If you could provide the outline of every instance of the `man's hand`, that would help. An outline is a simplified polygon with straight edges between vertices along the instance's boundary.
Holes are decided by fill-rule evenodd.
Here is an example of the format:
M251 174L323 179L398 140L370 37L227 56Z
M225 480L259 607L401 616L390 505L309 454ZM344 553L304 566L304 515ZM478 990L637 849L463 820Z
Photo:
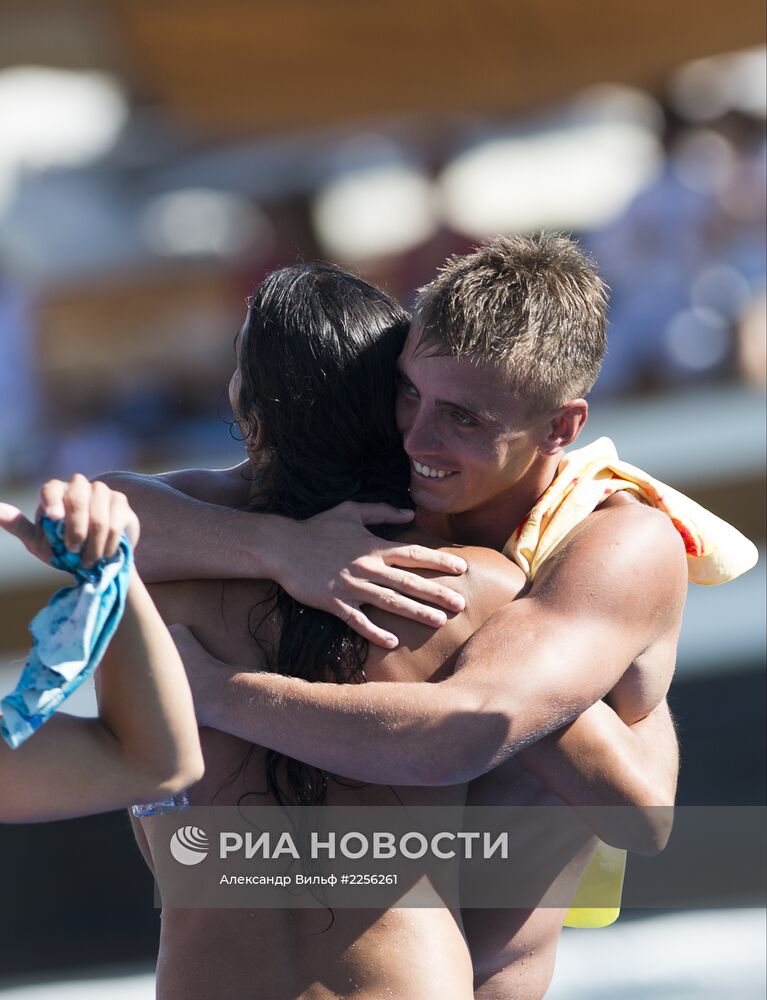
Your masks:
M406 523L412 519L412 511L398 510L385 504L347 502L301 523L282 519L274 555L274 579L297 600L335 615L361 636L382 647L393 648L399 643L396 636L376 626L361 609L361 605L370 605L433 627L438 627L446 621L446 613L420 602L428 602L454 612L463 610L465 601L461 595L442 585L404 569L415 568L432 570L442 574L461 574L467 569L465 561L450 554L419 545L394 542L378 538L366 529L367 524Z
M206 717L206 706L224 681L233 674L240 672L240 668L226 664L212 656L196 637L193 632L187 625L178 623L169 625L168 629L183 663L192 693L198 725L203 726L208 724Z
M213 727L350 779L379 784L436 786L463 783L485 773L532 743L565 726L614 689L632 663L652 649L660 658L650 677L655 698L663 698L668 685L687 586L687 565L681 537L665 515L636 504L592 517L590 524L572 537L562 555L542 569L529 593L496 611L459 650L454 674L436 683L400 681L364 684L313 683L280 674L237 671L228 675L208 710Z
M52 520L65 519L65 545L71 552L81 551L84 566L93 566L100 558L109 558L116 553L122 533L126 533L134 548L139 538L139 521L124 495L99 482L91 484L84 476L76 473L68 483L58 480L50 480L41 487L39 503L35 523L29 521L17 507L0 502L0 527L17 537L31 553L45 563L49 563L52 553L39 521L44 511Z

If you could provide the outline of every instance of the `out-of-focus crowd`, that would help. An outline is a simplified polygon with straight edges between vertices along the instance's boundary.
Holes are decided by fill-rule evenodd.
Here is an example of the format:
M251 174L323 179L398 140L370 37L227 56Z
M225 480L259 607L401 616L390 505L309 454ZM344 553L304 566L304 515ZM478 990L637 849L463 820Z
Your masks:
M260 237L229 255L150 259L52 281L22 277L6 248L0 262L0 482L28 481L47 475L208 459L236 459L237 444L228 444L223 421L229 416L224 391L234 359L230 343L244 312L242 301L265 271L298 258L328 258L328 248L317 231L314 192L307 190L261 199L256 210ZM763 117L730 110L713 119L691 123L666 104L659 136L663 156L651 180L609 222L575 232L597 259L611 290L609 352L595 393L603 397L662 391L720 379L765 384L765 192L767 188L767 152ZM355 262L359 271L409 304L417 286L428 280L448 253L466 251L477 241L442 222L414 247ZM120 173L107 161L94 182ZM58 202L48 193L53 213L68 201L66 189ZM73 226L72 241L86 238Z

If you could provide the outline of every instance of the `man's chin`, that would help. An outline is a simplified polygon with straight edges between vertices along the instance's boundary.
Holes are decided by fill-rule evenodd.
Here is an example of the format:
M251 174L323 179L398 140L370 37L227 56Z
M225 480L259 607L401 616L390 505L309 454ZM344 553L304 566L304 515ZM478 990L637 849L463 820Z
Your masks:
M410 493L412 501L418 509L429 514L448 514L456 512L457 507L460 507L455 496L449 495L441 495L436 491L411 480Z

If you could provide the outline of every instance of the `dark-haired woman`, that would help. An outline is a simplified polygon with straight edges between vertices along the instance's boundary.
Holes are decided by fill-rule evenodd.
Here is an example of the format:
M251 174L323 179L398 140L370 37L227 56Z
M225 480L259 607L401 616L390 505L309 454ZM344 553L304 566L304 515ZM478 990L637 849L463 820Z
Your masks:
M393 420L395 363L408 328L408 316L388 296L357 278L324 266L297 266L270 274L249 301L248 315L236 343L237 365L229 390L252 470L250 509L306 518L348 500L407 505L409 474ZM468 1000L473 995L471 962L458 911L437 907L381 911L335 910L329 927L328 910L165 910L157 972L160 998L236 1000L246 996L279 1000L380 1000L384 996L442 1000ZM438 632L416 622L398 623L400 647L389 651L368 644L332 615L302 606L270 581L187 581L156 586L152 592L166 621L192 623L197 636L214 655L227 662L342 683L437 680L451 671L455 652L495 609L513 599L525 582L520 570L497 552L462 547L470 572L452 584L465 596L468 610L451 618ZM462 804L466 786L424 789L358 786L211 729L201 730L206 774L190 793L191 805L327 804L331 805ZM399 539L436 547L440 542L408 527ZM154 848L151 820L138 833L149 862ZM391 628L386 612L377 612L377 624Z

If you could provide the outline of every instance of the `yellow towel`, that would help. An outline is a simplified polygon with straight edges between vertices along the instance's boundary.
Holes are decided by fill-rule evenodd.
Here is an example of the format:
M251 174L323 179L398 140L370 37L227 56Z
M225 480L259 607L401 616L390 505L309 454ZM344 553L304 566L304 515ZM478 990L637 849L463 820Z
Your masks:
M684 540L690 581L704 585L716 585L730 581L754 566L757 560L757 548L736 529L679 492L654 479L639 469L619 460L614 444L607 438L601 438L590 445L568 453L560 464L556 478L510 537L503 550L532 580L540 567L570 531L608 497L619 491L629 491L668 515ZM619 916L626 852L600 843L582 876L564 925L575 927L602 927L614 922ZM606 905L596 907L587 903L595 899Z
M615 492L630 491L669 516L685 542L690 582L706 585L714 585L728 582L754 566L757 560L757 548L737 530L681 493L651 477L639 469L619 460L613 442L607 438L601 438L590 445L567 454L561 464L555 479L511 536L503 551L520 566L531 581L541 565L572 528Z

